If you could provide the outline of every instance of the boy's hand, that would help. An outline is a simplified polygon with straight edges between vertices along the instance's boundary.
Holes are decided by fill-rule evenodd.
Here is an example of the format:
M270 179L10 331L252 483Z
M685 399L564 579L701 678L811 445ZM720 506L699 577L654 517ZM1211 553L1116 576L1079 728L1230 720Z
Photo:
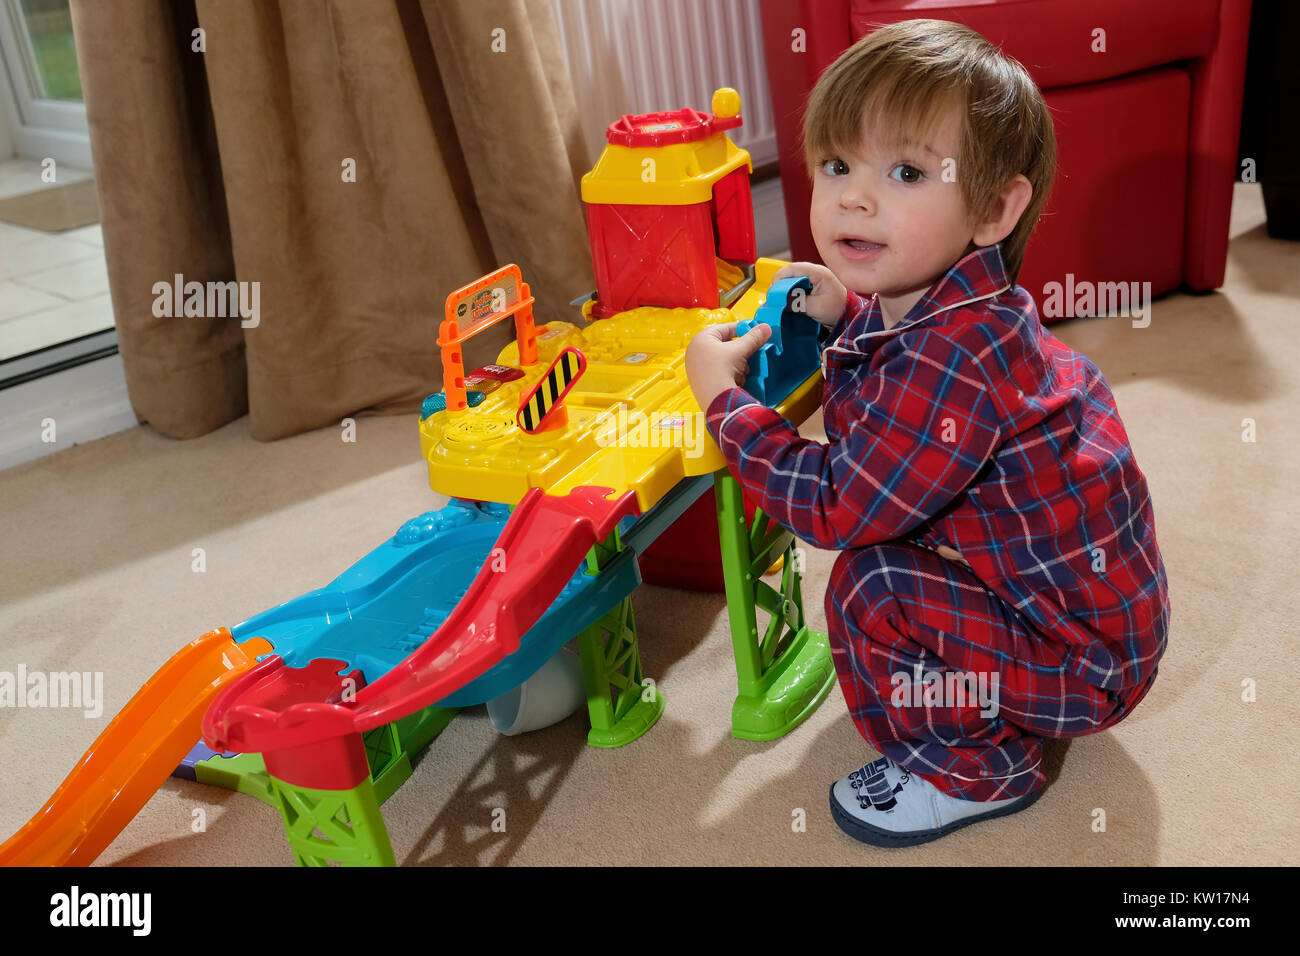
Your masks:
M848 290L826 266L807 262L795 262L782 267L773 275L773 282L784 278L807 277L812 280L812 290L804 296L804 312L824 326L834 326L845 310Z
M743 384L748 374L748 359L770 338L771 330L767 325L760 323L739 339L735 337L736 322L705 327L689 343L685 356L685 368L689 383L702 411L706 412L716 397L728 388Z

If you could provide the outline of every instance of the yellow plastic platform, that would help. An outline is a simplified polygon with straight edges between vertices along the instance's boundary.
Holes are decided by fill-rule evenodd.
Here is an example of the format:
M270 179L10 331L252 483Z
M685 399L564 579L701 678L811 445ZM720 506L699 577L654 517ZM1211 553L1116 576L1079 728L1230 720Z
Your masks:
M420 424L422 452L428 462L431 488L449 496L516 504L532 486L560 496L582 485L604 486L619 492L633 489L644 512L684 478L713 473L727 464L706 429L703 415L690 390L684 369L684 352L692 337L705 326L753 318L769 287L773 273L786 263L762 258L755 265L755 282L731 308L707 309L637 308L580 328L564 321L537 327L538 362L524 369L525 377L497 386L476 408L437 411ZM587 370L567 397L568 423L555 430L529 436L515 424L519 402L565 347L579 348L587 358ZM817 371L776 408L792 422L801 422L820 405L821 377ZM513 342L502 350L496 364L520 368L517 344Z

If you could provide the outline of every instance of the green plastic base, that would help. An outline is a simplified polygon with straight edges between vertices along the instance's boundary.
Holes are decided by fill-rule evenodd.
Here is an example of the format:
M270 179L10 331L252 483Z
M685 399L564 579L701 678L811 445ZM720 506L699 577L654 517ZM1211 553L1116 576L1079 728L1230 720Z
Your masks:
M270 778L266 771L262 754L239 754L230 758L218 755L199 761L194 765L196 782L225 788L252 796L273 807L278 805L271 791Z
M640 698L626 714L613 726L603 730L592 727L588 735L588 742L590 746L610 749L620 747L632 742L639 738L652 728L664 711L665 701L663 693L657 689L651 702Z
M771 669L765 681L766 686L759 695L737 697L732 710L732 731L735 738L757 741L768 741L780 738L807 719L827 696L837 680L827 634L803 627Z

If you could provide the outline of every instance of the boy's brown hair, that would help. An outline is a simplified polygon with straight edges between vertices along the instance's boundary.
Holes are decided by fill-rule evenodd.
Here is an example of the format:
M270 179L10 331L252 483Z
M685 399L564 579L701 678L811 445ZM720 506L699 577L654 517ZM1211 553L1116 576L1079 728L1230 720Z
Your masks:
M1054 178L1057 140L1049 111L1041 93L1023 66L967 26L942 20L920 19L887 25L860 39L823 72L810 96L804 120L803 143L810 174L814 174L819 163L859 144L864 118L874 130L890 130L892 139L927 139L950 106L961 114L960 151L956 159L956 177L969 211L983 218L1004 185L1020 173L1033 185L1032 197L1012 232L1002 241L1002 257L1011 281L1017 280L1030 234L1038 220Z

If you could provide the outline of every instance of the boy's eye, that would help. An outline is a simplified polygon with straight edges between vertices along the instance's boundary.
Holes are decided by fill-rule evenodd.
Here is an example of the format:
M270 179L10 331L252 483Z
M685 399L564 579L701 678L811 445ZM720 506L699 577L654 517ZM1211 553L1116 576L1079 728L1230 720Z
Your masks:
M839 176L846 175L849 171L847 163L841 159L837 158L822 161L823 171L832 176Z
M896 166L890 173L890 177L898 181L909 184L918 182L924 177L924 173L919 169L909 164L903 163Z

